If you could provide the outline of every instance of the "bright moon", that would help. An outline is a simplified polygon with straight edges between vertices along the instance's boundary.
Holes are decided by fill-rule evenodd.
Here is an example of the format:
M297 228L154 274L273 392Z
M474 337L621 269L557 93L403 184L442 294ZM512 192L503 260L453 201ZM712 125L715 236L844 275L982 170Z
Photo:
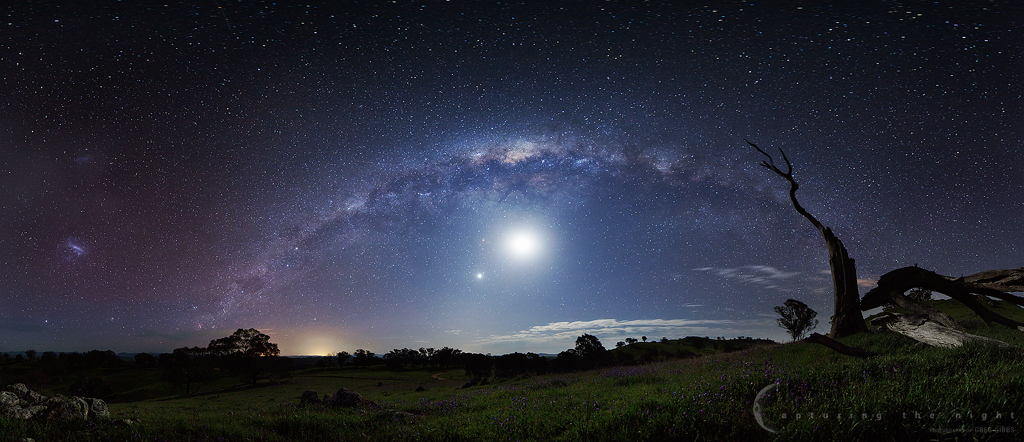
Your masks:
M526 231L519 231L512 234L508 237L507 246L512 255L517 258L528 258L536 255L540 248L540 241L534 233Z

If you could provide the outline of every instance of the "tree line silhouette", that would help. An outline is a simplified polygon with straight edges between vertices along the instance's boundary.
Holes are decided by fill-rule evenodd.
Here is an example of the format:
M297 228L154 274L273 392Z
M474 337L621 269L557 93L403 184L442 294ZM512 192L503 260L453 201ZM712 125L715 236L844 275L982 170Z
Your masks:
M195 393L197 386L235 376L243 385L254 386L261 381L277 382L290 378L293 370L311 367L325 369L440 370L462 369L478 383L486 383L487 379L579 371L609 366L643 364L667 359L697 356L693 351L680 349L669 351L659 345L671 342L663 337L659 343L646 343L628 351L608 351L596 336L587 334L578 337L574 347L561 352L554 357L532 353L512 353L498 356L467 352L452 347L409 349L394 349L380 356L366 349L358 349L352 354L343 351L330 356L311 358L283 357L269 336L254 329L238 329L230 336L213 340L205 347L184 347L157 355L139 353L134 355L134 364L111 351L94 350L86 353L65 353L26 351L24 355L0 354L0 379L8 383L22 382L36 389L59 386L71 381L69 393L77 396L102 398L116 401L115 392L100 374L105 370L129 369L133 367L161 370L161 379L169 383L179 392L187 396ZM763 340L742 337L735 340L688 337L678 341L698 351L705 348L724 351L738 350ZM641 342L632 338L627 340L631 345Z

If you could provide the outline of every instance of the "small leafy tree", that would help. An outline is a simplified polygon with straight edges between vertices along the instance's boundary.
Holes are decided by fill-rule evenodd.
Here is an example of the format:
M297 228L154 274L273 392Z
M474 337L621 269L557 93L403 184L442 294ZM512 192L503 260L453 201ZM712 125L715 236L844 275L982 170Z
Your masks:
M933 291L923 288L915 288L905 293L907 299L914 302L918 302L918 303L931 300L933 295ZM900 307L897 304L889 302L883 306L883 311L892 311Z
M462 350L451 348L446 346L440 349L435 353L434 358L435 363L442 368L446 368L458 364L458 359L462 353Z
M209 343L207 350L209 354L218 356L227 362L228 367L238 371L243 380L248 381L254 386L262 379L273 379L281 374L276 360L280 353L277 344L270 342L270 337L254 329L239 329L230 336L214 340Z
M804 303L800 301L792 299L788 299L783 306L777 306L773 309L782 317L777 320L780 327L786 329L794 341L802 339L808 332L816 327L819 321L815 319L817 312L810 308Z
M934 293L930 290L922 288L916 288L911 290L907 294L907 298L913 301L917 302L921 302L931 300Z
M375 353L364 349L357 349L354 354L353 365L362 367L371 365L376 362Z
M161 354L162 364L165 370L164 379L183 389L186 396L191 395L193 386L201 382L208 380L213 377L213 369L209 353L206 348L198 347L184 347L173 350L173 354Z
M350 355L349 353L345 351L341 351L336 354L337 362L339 368L343 368L345 363L349 359Z
M607 350L595 335L585 334L577 338L575 348L571 351L581 357L586 368L592 368L601 364L607 356Z
M403 369L407 366L419 363L420 355L418 351L407 348L395 349L383 355L383 359L388 368L392 370L399 370Z

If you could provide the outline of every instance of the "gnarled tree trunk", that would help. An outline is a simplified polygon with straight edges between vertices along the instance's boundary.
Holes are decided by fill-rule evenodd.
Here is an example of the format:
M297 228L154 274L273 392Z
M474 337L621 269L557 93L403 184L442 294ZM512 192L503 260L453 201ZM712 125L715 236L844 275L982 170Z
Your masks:
M866 310L883 306L894 301L892 293L901 294L913 288L922 288L944 294L962 303L971 309L988 324L997 323L1024 331L1024 323L1004 317L988 309L976 298L974 294L998 298L1024 307L1024 298L1003 291L1024 291L1024 268L987 271L961 278L945 276L917 267L906 267L891 271L881 276L876 287L868 292L861 301L861 309Z
M762 161L762 165L788 181L791 185L789 194L793 205L797 212L809 220L820 233L825 241L829 257L829 263L833 281L834 295L834 313L831 319L831 329L828 337L835 339L851 335L856 333L868 331L861 311L860 296L858 291L856 270L854 260L850 258L844 245L834 234L830 228L826 227L800 205L796 197L796 192L799 187L792 174L792 166L785 154L779 150L787 166L787 171L783 172L774 164L772 156L753 143L746 142L767 157L768 161Z
M877 286L866 294L861 302L861 308L867 310L892 303L911 311L914 315L884 314L871 322L926 344L941 347L958 347L969 341L991 342L1020 349L1004 342L971 334L964 332L962 327L948 316L929 306L911 301L902 294L909 289L921 288L944 294L962 303L973 310L989 325L994 322L1024 331L1024 324L991 311L976 298L975 294L997 298L1024 307L1024 298L1011 294L1006 291L1024 291L1024 268L987 271L961 278L945 276L915 266L893 270L880 277Z

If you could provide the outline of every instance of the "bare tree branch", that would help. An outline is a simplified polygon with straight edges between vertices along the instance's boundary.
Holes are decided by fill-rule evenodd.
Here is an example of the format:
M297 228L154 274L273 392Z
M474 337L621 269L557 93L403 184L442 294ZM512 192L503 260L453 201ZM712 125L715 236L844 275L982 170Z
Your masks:
M821 234L826 244L833 281L834 291L834 314L832 318L830 337L838 338L861 332L866 332L867 328L860 310L860 297L857 284L856 270L854 260L850 258L845 247L829 228L825 226L806 210L798 201L796 195L799 186L793 176L791 163L784 151L778 149L788 169L784 172L775 165L773 157L764 150L748 140L743 140L767 158L761 165L790 182L790 198L795 210L812 223Z

